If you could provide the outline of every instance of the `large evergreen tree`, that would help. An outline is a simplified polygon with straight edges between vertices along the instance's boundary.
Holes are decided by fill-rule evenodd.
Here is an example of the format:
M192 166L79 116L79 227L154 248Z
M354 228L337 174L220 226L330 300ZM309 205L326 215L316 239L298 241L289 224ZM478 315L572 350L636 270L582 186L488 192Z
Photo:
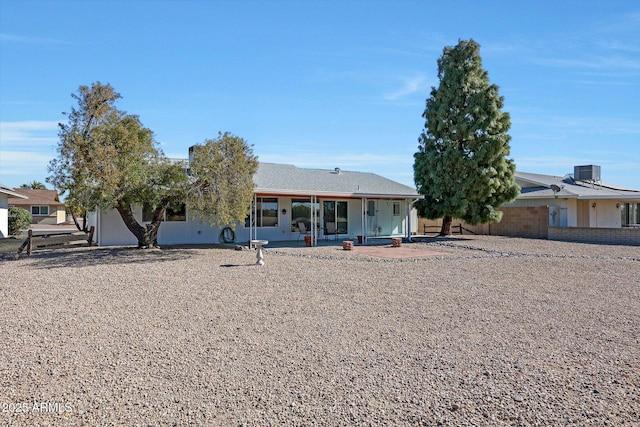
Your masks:
M459 218L471 224L500 221L503 213L497 209L504 203L514 200L519 193L519 187L515 183L515 166L512 160L507 158L510 151L509 141L510 115L502 110L505 100L498 94L498 86L490 84L487 72L483 69L478 44L472 40L461 40L455 47L445 47L442 55L438 60L439 88L433 87L424 112L425 126L419 140L420 144L414 156L414 178L418 191L426 197L417 204L419 214L430 219L444 218L440 235L450 235L452 218Z

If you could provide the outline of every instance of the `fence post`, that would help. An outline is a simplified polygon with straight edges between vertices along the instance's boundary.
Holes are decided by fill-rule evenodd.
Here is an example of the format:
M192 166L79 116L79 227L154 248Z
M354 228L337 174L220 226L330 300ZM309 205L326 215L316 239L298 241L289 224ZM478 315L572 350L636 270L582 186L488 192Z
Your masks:
M32 242L33 232L30 228L28 231L28 239L27 250L27 254L30 255L32 250Z
M88 246L91 247L92 245L95 228L96 227L92 226L91 225L88 237Z

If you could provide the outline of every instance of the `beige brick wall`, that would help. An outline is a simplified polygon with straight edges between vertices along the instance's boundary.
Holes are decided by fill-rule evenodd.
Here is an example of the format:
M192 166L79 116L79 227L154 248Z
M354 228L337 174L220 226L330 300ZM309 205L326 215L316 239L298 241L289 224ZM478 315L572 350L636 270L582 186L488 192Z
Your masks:
M489 234L514 237L521 237L530 238L547 239L548 221L548 206L537 206L535 207L503 207L500 209L503 213L502 221L489 224Z
M577 227L549 227L548 236L549 240L604 244L614 244L640 246L640 229L636 228L599 228Z
M452 225L457 227L459 224L477 234L501 235L502 236L532 238L588 243L607 244L614 244L640 246L640 228L601 228L579 227L552 227L548 226L549 210L547 206L536 206L534 207L502 207L503 215L502 221L498 223L484 224L473 226L457 219L453 220ZM438 234L442 223L442 219L430 220L419 218L418 225L419 234L425 234L425 225L430 227L426 229L426 234ZM454 229L454 233L458 231Z
M454 218L452 224L454 227L460 225L476 234L484 234L510 236L510 237L547 238L548 210L547 206L539 206L537 207L502 207L503 215L502 221L498 223L471 225ZM435 234L439 232L442 224L442 219L430 220L419 217L418 228L420 234ZM425 233L425 224L427 227Z

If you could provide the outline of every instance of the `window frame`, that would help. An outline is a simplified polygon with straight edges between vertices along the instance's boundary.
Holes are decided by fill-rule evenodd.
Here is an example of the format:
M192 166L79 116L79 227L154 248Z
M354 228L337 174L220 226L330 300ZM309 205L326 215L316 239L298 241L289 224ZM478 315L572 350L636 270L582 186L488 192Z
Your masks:
M255 217L256 228L275 228L279 227L279 211L280 201L278 197L256 197L256 219ZM244 224L245 228L251 228L251 213L245 218L245 222ZM262 208L264 203L275 203L275 209L272 205L267 209ZM273 224L268 225L264 225L265 218L272 218ZM265 211L276 214L274 215L264 215Z
M401 203L398 201L393 201L392 204L392 215L395 216L401 216Z
M42 216L49 216L50 214L50 210L48 205L31 205L31 215ZM42 213L43 209L44 207L46 211L46 213ZM34 208L37 208L38 212L34 212Z
M322 210L323 226L326 231L326 222L335 222L336 234L349 234L349 204L347 200L327 199L322 201ZM344 212L344 221L339 221L339 215ZM333 208L327 207L332 205L333 203ZM333 215L329 214L333 211Z
M163 217L162 222L186 222L187 220L186 203L180 201L180 210L173 210L171 203L165 210ZM150 204L144 203L142 207L142 223L148 223L152 222L154 210ZM179 212L171 216L170 211ZM180 215L181 212L184 212L184 215ZM174 219L174 217L180 218L182 219Z

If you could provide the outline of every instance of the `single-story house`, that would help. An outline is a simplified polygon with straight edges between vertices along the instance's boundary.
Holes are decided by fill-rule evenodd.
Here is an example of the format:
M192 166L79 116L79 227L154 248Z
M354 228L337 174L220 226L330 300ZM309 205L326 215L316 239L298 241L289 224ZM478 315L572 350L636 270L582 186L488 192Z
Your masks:
M59 196L56 190L37 189L15 188L13 191L18 194L27 197L26 201L19 197L13 198L9 201L10 206L22 208L30 212L32 216L32 224L59 224L65 222L66 218L65 204L59 200Z
M17 193L11 189L0 185L0 238L8 237L8 209L9 205L8 201L9 197L23 199L27 199L27 196Z
M489 225L492 234L517 235L529 237L531 232L537 234L533 236L555 240L594 243L636 245L640 245L640 191L602 182L600 175L600 166L594 165L574 166L574 173L561 176L554 176L520 172L516 173L516 181L521 187L521 193L515 202L503 206L504 215L502 223Z
M237 224L234 232L211 226L192 216L184 206L172 206L167 210L166 221L159 227L158 244L203 244L230 241L245 243L252 239L263 239L271 241L284 241L299 240L306 236L313 236L316 243L319 239L352 240L372 238L410 237L417 224L417 214L412 204L423 197L413 188L372 173L350 171L301 168L285 164L260 163L254 179L255 193L249 216L244 223ZM89 224L95 226L95 236L97 243L104 246L115 245L136 245L137 241L124 224L116 210L98 210L89 216ZM143 223L150 217L143 205L134 208L134 213L139 222Z
M602 182L600 178L600 167L596 165L574 166L574 173L561 176L548 175L516 171L515 181L521 188L521 193L515 201L503 205L500 209L503 213L502 222L474 225L470 225L458 220L454 221L473 233L519 237L599 243L640 245L640 191ZM420 219L419 231L437 232L437 227L441 225L441 221Z
M521 172L516 172L516 182L521 188L521 195L513 202L503 206L508 207L549 206L549 226L566 227L615 228L640 225L640 190L634 190L602 182L600 178L600 167L595 165L574 166L574 175L568 174L563 177Z

